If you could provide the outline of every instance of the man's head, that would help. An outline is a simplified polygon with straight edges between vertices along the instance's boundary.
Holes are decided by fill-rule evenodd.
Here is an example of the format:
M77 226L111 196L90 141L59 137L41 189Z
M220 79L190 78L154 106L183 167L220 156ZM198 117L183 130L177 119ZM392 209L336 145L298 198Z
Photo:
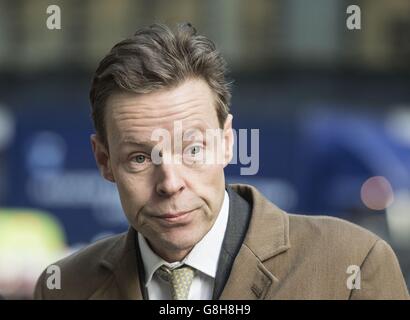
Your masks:
M202 36L197 35L195 30L190 24L183 24L174 32L165 26L155 25L137 31L134 36L117 44L101 62L94 77L90 94L92 113L96 134L91 137L94 154L102 175L108 180L116 183L124 210L131 225L145 236L155 251L168 261L181 259L211 228L222 205L225 183L223 169L232 158L233 135L232 130L232 117L229 113L230 93L225 77L225 62L211 41ZM212 144L205 138L207 130L217 131L221 130L220 143ZM169 131L170 145L153 139L158 129ZM151 156L156 148L162 158L182 159L182 161L165 161L155 164ZM206 152L213 160L222 155L222 161L212 161L208 163L201 160Z

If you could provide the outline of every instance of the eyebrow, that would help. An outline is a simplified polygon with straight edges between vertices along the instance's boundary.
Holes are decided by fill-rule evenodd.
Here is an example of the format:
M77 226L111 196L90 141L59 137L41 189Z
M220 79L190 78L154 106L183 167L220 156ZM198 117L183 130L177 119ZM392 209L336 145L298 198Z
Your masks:
M134 138L126 137L120 141L120 145L135 145L144 147L151 146L158 143L157 141L149 141L139 140Z
M150 147L154 146L159 143L157 142L159 141L149 140L140 140L137 138L127 136L120 140L120 145L134 145L144 147ZM190 137L195 133L199 131L200 131L203 135L208 128L205 127L200 125L198 126L190 127L183 131L182 136L186 135ZM171 139L173 139L173 134L171 134Z
M197 126L190 127L183 131L183 135L187 134L188 135L193 135L191 134L198 132L199 130L202 134L206 132L206 130L211 129L201 125L195 125Z

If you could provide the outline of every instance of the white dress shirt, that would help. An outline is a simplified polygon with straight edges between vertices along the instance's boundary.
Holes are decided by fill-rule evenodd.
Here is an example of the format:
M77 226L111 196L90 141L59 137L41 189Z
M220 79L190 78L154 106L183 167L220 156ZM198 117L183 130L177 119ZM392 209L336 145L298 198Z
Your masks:
M229 208L229 196L225 189L223 204L215 222L206 235L197 243L186 257L181 261L169 263L164 260L152 251L145 238L138 232L138 239L141 255L145 270L147 291L150 300L168 300L172 299L170 284L154 273L160 266L164 264L172 268L178 267L183 264L189 265L197 270L191 285L188 297L189 300L210 300L212 297L219 256L227 225Z

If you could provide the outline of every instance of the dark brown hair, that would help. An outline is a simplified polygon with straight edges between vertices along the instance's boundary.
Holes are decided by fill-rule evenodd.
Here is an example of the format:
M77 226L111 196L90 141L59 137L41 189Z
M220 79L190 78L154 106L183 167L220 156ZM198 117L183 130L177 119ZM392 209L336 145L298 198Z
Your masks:
M110 95L121 90L136 93L147 93L166 87L174 87L189 78L200 78L206 81L216 97L216 111L221 128L228 116L231 96L230 85L226 79L226 64L221 54L217 51L214 43L203 35L197 35L196 30L189 22L178 25L175 32L165 25L156 24L140 29L131 37L116 44L100 63L93 77L90 93L90 98L92 109L92 117L95 129L102 142L108 147L105 128L105 108L106 102Z

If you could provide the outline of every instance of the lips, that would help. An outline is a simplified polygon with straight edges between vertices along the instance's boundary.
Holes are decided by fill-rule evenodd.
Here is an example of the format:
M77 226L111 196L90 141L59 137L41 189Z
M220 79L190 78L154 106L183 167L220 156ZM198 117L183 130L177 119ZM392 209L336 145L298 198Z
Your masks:
M191 217L191 213L197 209L192 209L194 210L175 212L170 212L160 215L154 217L159 219L158 220L167 224L182 223L186 223L190 221Z
M184 211L184 212L168 213L160 216L160 218L175 218L181 216L190 212L191 211Z

